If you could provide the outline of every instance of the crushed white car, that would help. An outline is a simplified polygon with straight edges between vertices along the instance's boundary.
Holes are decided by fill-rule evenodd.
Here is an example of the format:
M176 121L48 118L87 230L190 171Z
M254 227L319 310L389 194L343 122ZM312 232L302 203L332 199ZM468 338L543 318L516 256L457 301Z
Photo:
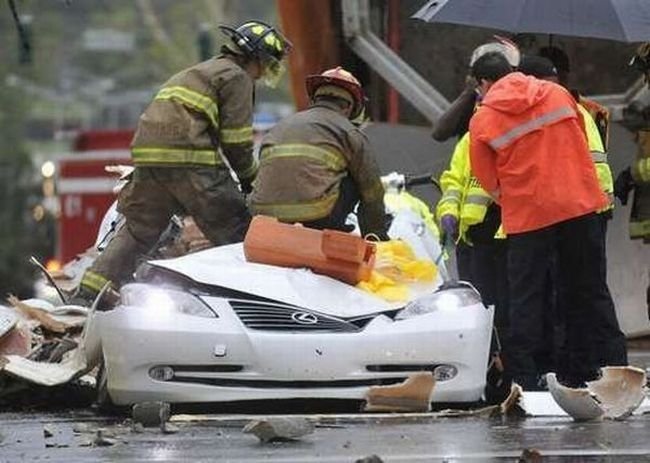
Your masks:
M364 399L371 386L401 383L411 375L424 371L432 371L436 382L431 398L432 402L478 402L484 391L492 328L493 308L485 308L477 291L467 283L443 284L444 264L435 283L412 285L409 303L391 303L355 287L305 269L296 269L246 262L241 243L210 249L173 259L151 261L141 268L136 282L122 287L120 303L111 311L97 312L106 376L97 382L106 389L99 395L108 396L117 406L154 400L176 403L308 398ZM396 213L389 235L406 240L418 257L440 262L441 247L418 215L405 209Z

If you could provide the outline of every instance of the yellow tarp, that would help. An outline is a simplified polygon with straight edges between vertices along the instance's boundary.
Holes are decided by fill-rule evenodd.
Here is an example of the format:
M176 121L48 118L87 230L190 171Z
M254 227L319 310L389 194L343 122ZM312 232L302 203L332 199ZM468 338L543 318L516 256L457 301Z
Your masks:
M358 283L357 287L390 301L408 301L409 293L408 283L431 282L436 278L437 269L434 263L428 260L421 260L417 259L411 248L406 242L399 240L392 240L376 243L377 248L375 265L369 280Z

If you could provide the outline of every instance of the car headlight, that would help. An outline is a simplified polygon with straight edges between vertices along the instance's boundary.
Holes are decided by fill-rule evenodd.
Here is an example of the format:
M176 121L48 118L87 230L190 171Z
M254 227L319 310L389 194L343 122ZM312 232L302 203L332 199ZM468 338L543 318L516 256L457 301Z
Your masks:
M208 306L196 296L187 292L164 288L157 287L140 283L131 283L122 287L120 291L122 304L126 306L135 306L149 308L153 311L168 312L177 312L189 315L210 318L216 318L217 314Z
M470 284L460 286L440 289L434 293L428 294L408 303L405 308L396 315L396 320L402 320L429 313L439 310L452 311L477 304L482 303L481 296Z

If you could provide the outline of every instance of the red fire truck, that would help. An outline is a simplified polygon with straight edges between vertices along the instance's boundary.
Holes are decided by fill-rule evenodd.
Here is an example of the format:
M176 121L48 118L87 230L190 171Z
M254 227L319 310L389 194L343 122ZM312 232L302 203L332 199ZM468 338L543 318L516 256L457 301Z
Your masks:
M105 171L106 165L131 164L129 147L134 132L130 130L100 130L95 131L84 131L77 136L72 153L58 159L56 187L60 205L56 257L59 262L66 263L93 245L103 216L115 199L114 188L116 184L115 175Z

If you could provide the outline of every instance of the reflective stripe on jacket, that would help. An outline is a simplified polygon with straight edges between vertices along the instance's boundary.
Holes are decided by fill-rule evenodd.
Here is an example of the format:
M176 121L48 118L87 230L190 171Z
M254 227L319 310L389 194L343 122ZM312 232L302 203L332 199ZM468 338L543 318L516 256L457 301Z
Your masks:
M140 118L132 146L132 156L135 165L148 166L212 166L224 164L219 152L223 154L240 179L249 179L256 174L257 164L252 153L253 134L252 125L253 99L253 81L243 69L228 57L216 57L184 70L169 79L161 88Z
M360 195L359 214L359 223L364 225L363 233L385 233L383 190L378 167L371 153L366 137L330 104L322 102L286 118L273 127L263 139L260 152L260 167L250 199L251 213L270 215L286 222L303 222L316 220L329 216L338 198L341 180L348 174L354 182Z
M500 79L490 88L470 123L470 152L472 171L486 191L498 197L501 206L504 231L508 235L536 230L606 208L608 201L600 188L585 136L584 125L572 96L559 85L515 72Z
M579 95L578 96L578 102L580 106L587 110L594 122L601 138L602 144L606 152L608 149L609 132L610 118L610 113L607 108L594 101Z
M632 166L631 172L635 182L640 183L650 183L650 158L646 158L637 160Z
M638 147L637 156L631 167L631 173L636 185L634 192L634 197L631 209L629 231L631 239L642 239L646 242L650 242L650 128L643 130L639 130L636 135Z
M487 212L488 207L493 201L489 194L483 189L476 178L471 174L470 155L470 138L468 132L457 143L451 158L449 168L443 172L440 178L440 183L442 191L442 196L436 207L436 215L439 221L445 215L452 215L458 219L459 223L460 238L466 240L466 233L469 227L483 222Z
M604 147L599 130L589 112L580 104L577 106L583 119L588 144L591 155L596 171L598 180L601 188L608 198L608 206L602 211L611 210L614 206L614 197L613 193L614 189L612 173L608 161L607 153Z

